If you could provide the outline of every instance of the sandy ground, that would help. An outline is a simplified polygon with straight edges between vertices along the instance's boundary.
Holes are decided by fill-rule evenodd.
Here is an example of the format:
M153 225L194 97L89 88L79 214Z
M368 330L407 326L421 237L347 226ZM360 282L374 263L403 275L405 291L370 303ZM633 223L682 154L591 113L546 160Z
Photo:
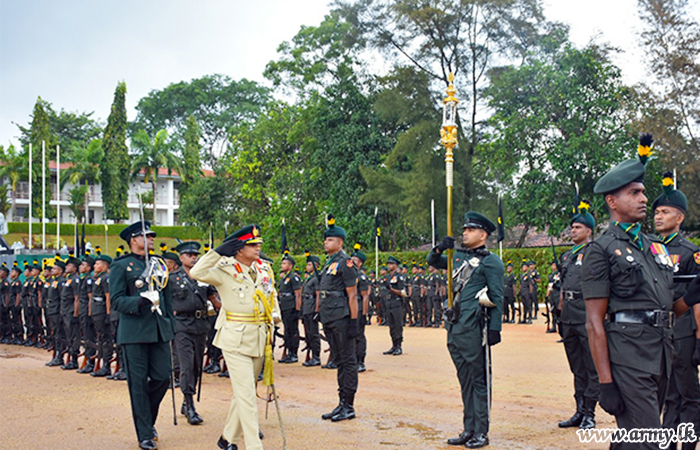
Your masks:
M445 343L445 329L406 328L404 334L404 356L383 356L381 352L390 347L389 329L375 325L366 328L369 345L367 360L368 371L360 374L359 389L355 404L358 419L339 423L321 420L320 416L337 404L335 371L291 365L276 364L276 383L290 450L418 448L423 449L449 449L444 440L461 432L461 406L458 383ZM51 356L44 350L0 344L0 448L105 449L138 449L131 416L126 382L108 381L44 366ZM541 319L533 325L504 325L503 342L493 348L494 391L490 449L603 449L606 444L580 444L573 429L558 430L557 422L570 416L574 408L572 382L562 345L557 343L558 335L544 333L544 325ZM205 374L201 401L196 407L205 420L200 426L189 426L183 416L178 416L178 426L173 425L171 393L162 403L157 426L160 436L158 446L162 449L215 449L222 429L231 395L229 380ZM259 400L259 411L265 449L282 449L282 438L274 404L270 404L269 415L265 419L265 402ZM598 427L614 427L614 419L598 407ZM182 398L181 392L175 391L178 413ZM259 395L264 396L264 387L260 386Z

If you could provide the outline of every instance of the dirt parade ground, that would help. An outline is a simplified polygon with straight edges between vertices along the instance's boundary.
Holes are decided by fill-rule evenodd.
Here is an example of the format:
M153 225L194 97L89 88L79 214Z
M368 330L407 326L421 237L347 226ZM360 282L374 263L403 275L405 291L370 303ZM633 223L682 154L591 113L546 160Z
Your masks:
M445 440L461 433L461 407L458 382L445 343L445 329L405 328L403 356L385 356L381 354L391 346L388 328L373 325L366 328L369 345L367 360L368 371L360 374L359 388L355 404L357 415L355 420L337 423L321 420L320 415L336 406L336 371L300 365L275 364L276 384L290 450L361 449L448 449ZM138 447L131 416L126 382L110 381L44 366L51 356L44 350L0 344L1 448L104 449L134 449ZM494 391L490 449L603 449L607 444L580 444L573 429L559 430L556 423L571 416L574 410L572 383L562 344L556 343L558 335L544 333L545 326L542 318L533 325L504 324L503 342L493 348ZM178 425L174 425L170 391L162 403L157 424L159 449L214 449L222 430L231 395L229 379L204 374L201 402L196 407L204 419L203 425L190 426L179 412L183 394L176 390ZM273 402L265 419L265 401L259 400L260 426L265 435L263 442L266 449L283 449L280 428ZM598 407L596 412L598 427L614 427L614 419ZM265 388L260 384L259 395L265 397Z

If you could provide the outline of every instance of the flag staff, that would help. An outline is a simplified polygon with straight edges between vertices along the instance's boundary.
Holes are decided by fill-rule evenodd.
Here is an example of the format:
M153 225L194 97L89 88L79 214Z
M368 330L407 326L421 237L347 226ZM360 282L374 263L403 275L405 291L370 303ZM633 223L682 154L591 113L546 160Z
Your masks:
M442 127L440 131L441 137L441 143L446 149L445 161L446 165L447 212L447 236L452 236L452 208L454 149L458 145L456 117L458 100L455 96L456 90L453 85L454 76L451 72L448 77L449 85L446 90L447 96L443 101L443 120ZM453 249L448 249L447 254L448 308L452 308L454 300L453 283Z
M379 277L379 246L380 232L380 228L378 220L378 207L375 207L375 277Z
M46 173L45 168L46 160L45 141L42 141L42 215L41 219L42 225L42 249L46 249L46 226L45 222L46 212Z
M32 168L33 159L32 152L32 142L29 145L29 185L29 214L28 245L28 249L31 250L32 248L32 233L33 211L33 194L32 183L33 179Z
M56 211L57 216L56 223L56 250L58 251L60 248L60 197L61 190L60 186L60 147L58 144L56 147L56 159L57 177L56 175L57 182L57 186L56 190L57 194Z

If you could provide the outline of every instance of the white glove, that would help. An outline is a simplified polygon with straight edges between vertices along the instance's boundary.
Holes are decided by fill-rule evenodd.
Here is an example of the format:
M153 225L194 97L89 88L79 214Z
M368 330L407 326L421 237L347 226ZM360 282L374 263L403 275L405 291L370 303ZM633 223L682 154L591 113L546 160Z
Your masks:
M158 291L154 290L148 290L140 293L140 296L150 301L152 305L151 310L152 312L157 311L162 316L162 312L159 307L160 301L160 295Z
M479 291L478 291L476 295L475 296L478 300L479 301L479 305L483 307L492 308L496 306L490 299L488 296L488 287L486 286Z

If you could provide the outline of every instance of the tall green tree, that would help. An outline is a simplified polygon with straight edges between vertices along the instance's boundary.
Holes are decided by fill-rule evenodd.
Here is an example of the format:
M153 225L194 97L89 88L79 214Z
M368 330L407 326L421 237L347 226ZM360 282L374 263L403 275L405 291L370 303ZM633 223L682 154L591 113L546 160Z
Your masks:
M51 218L55 216L54 211L49 205L52 197L51 192L50 173L48 164L50 160L50 149L55 147L57 141L55 134L52 133L46 103L39 97L36 101L32 115L32 121L29 129L28 138L28 143L32 145L32 208L34 217L41 217L42 209L42 144L45 146L46 156L45 178L49 181L44 192L44 196L46 204L46 217Z
M187 126L187 118L194 116L200 129L204 153L203 157L209 166L215 167L218 159L224 151L232 128L242 122L253 122L269 98L269 90L253 81L245 80L235 81L224 75L208 75L201 78L172 84L161 90L154 90L140 100L136 106L137 116L133 126L133 130L145 129L151 136L164 128L171 136L182 136Z
M127 120L125 103L126 91L126 86L125 82L119 82L115 90L114 99L103 139L104 160L101 166L102 195L106 219L120 221L128 218L128 210L127 206L129 183L128 175L131 170L130 158L126 144Z
M202 176L200 155L201 147L200 143L201 135L200 130L195 117L191 115L187 118L186 125L186 129L184 135L184 143L180 177L181 175L180 194L181 196L189 186Z
M143 173L144 179L144 183L151 183L151 187L153 196L153 224L156 225L157 215L157 208L158 198L157 194L158 178L160 169L167 169L169 175L173 171L181 171L181 164L179 159L175 153L175 147L173 143L168 140L168 134L166 130L162 130L158 131L152 140L145 130L139 130L132 139L132 150L131 175L134 180L140 173Z
M0 145L0 179L6 177L10 180L11 202L10 209L12 217L16 220L15 215L17 191L17 186L20 181L28 179L28 153L19 151L12 145L6 148Z
M104 159L104 153L101 139L94 139L87 144L79 143L73 149L68 160L70 164L68 168L61 173L62 178L62 185L69 183L78 186L82 185L84 189L80 191L84 196L83 206L86 220L89 218L89 184L98 185L101 181L101 170L100 165Z

